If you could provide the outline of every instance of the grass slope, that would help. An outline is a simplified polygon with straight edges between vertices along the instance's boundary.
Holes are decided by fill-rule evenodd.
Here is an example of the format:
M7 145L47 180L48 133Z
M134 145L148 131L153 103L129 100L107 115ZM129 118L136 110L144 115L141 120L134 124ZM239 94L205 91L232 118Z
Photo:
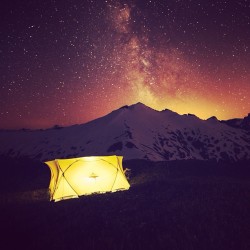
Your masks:
M44 165L24 159L14 160L3 158L0 161L1 170L7 167L18 173L13 176L13 172L4 170L0 180L5 181L0 193L0 211L1 249L121 249L210 249L250 249L250 174L249 161L235 164L192 161L164 162L155 163L144 161L127 161L123 165L132 169L131 187L129 191L83 197L54 203L48 201L47 189L49 178L49 173ZM8 179L11 179L12 186L8 188ZM19 169L25 169L25 176Z

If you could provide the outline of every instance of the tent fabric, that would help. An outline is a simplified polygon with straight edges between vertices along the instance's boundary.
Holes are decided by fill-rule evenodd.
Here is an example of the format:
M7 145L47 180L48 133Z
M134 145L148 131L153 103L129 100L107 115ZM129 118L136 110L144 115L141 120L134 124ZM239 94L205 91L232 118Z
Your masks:
M127 190L130 186L123 171L122 162L123 156L91 156L89 157L84 157L68 159L57 159L45 162L49 167L51 172L51 178L49 186L50 196L50 200L56 201L73 198L76 198L82 195L89 195L95 193L115 192L121 190Z

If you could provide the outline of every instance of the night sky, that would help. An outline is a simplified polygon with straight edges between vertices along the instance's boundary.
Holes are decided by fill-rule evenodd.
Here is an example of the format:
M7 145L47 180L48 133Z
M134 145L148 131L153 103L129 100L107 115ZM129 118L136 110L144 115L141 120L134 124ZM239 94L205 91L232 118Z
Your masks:
M26 0L18 1L1 1L0 16L0 128L44 128L56 125L67 125L83 123L104 115L124 105L129 105L140 101L157 110L170 109L179 113L192 113L204 119L214 115L221 119L247 116L250 111L250 0L214 0L150 0L131 1L51 0Z

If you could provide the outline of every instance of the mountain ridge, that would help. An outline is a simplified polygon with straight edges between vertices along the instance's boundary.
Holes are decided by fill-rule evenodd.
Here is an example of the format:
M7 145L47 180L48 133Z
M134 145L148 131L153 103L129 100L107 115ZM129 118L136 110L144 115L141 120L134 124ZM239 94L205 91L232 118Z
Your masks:
M204 121L194 115L180 115L170 110L157 111L141 103L137 103L130 106L124 106L104 116L83 124L66 127L55 127L51 129L43 130L38 130L0 131L0 154L13 157L26 156L43 161L58 158L68 158L92 155L113 155L111 154L123 155L125 159L145 159L154 161L195 159L200 160L229 160L234 161L246 159L250 159L250 135L249 131L233 127L225 123L219 121L214 116Z
M0 131L12 132L13 131L42 131L54 129L59 129L76 126L79 126L94 122L95 121L107 116L119 110L133 109L134 107L139 106L143 107L143 106L149 109L153 110L157 112L169 112L182 116L190 116L198 118L200 120L204 120L206 121L211 120L215 120L222 123L235 128L239 128L244 129L250 131L250 112L246 117L240 118L234 118L226 120L219 120L216 116L212 116L206 119L199 118L199 117L194 114L190 113L184 114L180 114L167 108L162 110L157 110L150 107L140 102L130 105L125 105L112 111L109 113L102 116L96 118L90 121L85 122L80 124L74 124L66 126L60 125L57 124L51 127L47 128L41 128L33 129L29 128L13 129L0 129Z

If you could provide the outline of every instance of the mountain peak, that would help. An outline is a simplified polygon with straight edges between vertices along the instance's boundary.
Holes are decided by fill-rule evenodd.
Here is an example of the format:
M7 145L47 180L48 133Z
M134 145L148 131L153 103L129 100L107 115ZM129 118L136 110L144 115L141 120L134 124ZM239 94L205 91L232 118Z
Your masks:
M141 102L138 102L133 105L142 105L147 106Z
M128 109L129 110L133 110L137 109L135 110L139 109L141 110L142 109L148 109L155 110L150 107L140 102L139 102L131 105L126 105L119 108L118 110Z
M215 116L211 116L211 117L206 120L208 121L218 121L217 117Z
M118 109L122 109L137 110L141 111L144 110L152 110L156 111L156 110L148 106L143 103L139 102L138 102L134 104L127 106L129 105L126 105Z
M245 117L243 118L247 119L250 119L250 113L247 113L249 114Z
M128 107L133 107L131 108L136 107L144 107L151 108L146 105L140 102L138 102L136 103L131 105Z
M119 108L120 109L127 109L133 107L140 106L149 107L144 104L140 102L138 102L130 105L125 105Z

